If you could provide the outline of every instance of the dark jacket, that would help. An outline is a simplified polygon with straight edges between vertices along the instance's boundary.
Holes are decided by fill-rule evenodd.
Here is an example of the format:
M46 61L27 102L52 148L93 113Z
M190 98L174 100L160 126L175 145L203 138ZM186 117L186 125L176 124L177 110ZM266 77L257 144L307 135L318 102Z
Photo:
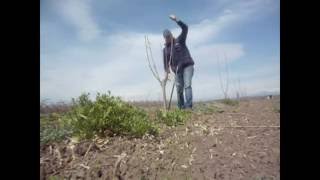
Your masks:
M188 30L188 26L180 20L176 23L183 29L181 33L173 42L174 45L172 51L172 57L171 68L174 73L176 73L176 70L178 66L178 73L182 72L182 70L186 67L190 65L194 65L194 62L192 58L186 45L186 41ZM169 64L171 48L171 43L167 43L169 44L165 44L165 46L163 50L163 54L164 68L166 72L169 72Z

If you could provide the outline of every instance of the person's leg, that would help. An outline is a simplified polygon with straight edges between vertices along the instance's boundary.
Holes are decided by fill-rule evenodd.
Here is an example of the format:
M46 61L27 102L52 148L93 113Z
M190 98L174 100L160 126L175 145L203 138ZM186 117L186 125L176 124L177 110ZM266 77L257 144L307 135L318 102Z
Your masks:
M186 102L185 105L186 108L190 108L191 109L193 105L193 101L192 86L192 79L194 71L194 69L193 65L186 67L183 72L183 77L185 93Z
M177 105L179 109L184 109L184 97L183 92L184 88L183 73L178 73L177 75L176 73L175 80L176 85L177 97Z

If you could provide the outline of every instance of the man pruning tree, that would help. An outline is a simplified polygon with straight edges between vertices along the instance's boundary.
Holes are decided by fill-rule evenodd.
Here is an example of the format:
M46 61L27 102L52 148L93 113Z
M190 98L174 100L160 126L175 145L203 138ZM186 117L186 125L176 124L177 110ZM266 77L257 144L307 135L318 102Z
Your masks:
M192 58L186 45L186 41L188 30L188 26L174 15L168 16L174 21L181 27L182 31L181 33L177 38L173 37L172 33L167 29L164 30L163 35L165 42L165 46L163 50L163 58L165 73L166 71L165 79L167 79L170 72L169 66L172 71L175 75L175 81L177 93L177 105L179 109L192 109L192 105L193 105L192 101L193 97L191 84L194 70L194 62ZM185 97L186 101L184 101L184 90L185 92Z

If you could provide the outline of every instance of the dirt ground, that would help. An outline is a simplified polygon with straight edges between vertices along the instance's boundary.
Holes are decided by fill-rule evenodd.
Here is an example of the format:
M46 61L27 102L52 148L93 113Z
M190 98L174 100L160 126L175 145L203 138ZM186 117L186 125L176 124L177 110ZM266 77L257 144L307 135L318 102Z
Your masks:
M171 128L163 126L158 137L149 136L147 135L140 139L131 139L124 137L108 137L104 139L97 139L93 142L75 142L67 140L58 144L45 145L40 148L40 163L41 179L104 179L165 180L185 180L190 179L195 180L228 179L254 179L280 179L280 100L278 96L270 100L263 98L255 98L241 101L238 106L230 106L216 102L197 103L190 119L186 124ZM220 111L210 111L211 107L218 107Z

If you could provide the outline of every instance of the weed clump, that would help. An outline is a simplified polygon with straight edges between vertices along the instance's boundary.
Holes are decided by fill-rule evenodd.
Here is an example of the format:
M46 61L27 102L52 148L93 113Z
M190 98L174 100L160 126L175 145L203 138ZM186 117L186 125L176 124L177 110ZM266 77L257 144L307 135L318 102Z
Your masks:
M165 124L168 126L172 126L183 125L190 116L190 112L188 111L176 109L175 110L167 111L162 110L158 110L156 113L156 117L157 121Z
M220 108L210 103L200 103L195 106L195 111L199 113L206 114L218 113L222 113L225 111Z
M72 133L71 129L69 129L63 126L59 120L60 120L61 116L58 114L53 113L48 116L44 116L40 117L40 142L41 144L45 144L53 142L57 142L61 141L72 134Z
M72 130L73 134L81 138L87 139L95 136L96 135L100 136L109 135L124 135L137 137L141 137L146 133L156 135L158 131L154 124L148 119L147 113L143 110L135 107L123 101L118 97L111 96L110 92L107 94L97 94L95 101L91 101L89 98L89 94L83 94L76 99L72 99L72 108L70 112L66 114L63 118L64 125Z
M229 99L225 99L221 100L221 102L227 105L231 106L235 106L239 104L239 101L230 99L228 98Z

